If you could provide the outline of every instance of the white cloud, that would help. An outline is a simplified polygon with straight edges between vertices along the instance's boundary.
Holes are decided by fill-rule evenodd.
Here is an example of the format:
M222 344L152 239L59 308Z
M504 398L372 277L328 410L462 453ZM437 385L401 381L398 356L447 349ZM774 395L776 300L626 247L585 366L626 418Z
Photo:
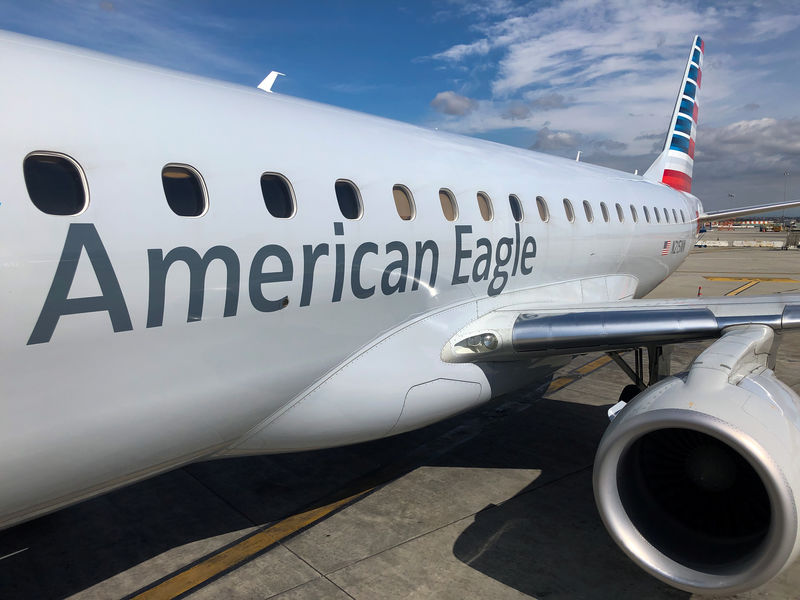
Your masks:
M698 148L698 159L715 163L714 168L727 173L737 173L743 166L752 171L757 170L776 173L782 170L796 168L800 160L800 118L782 119L762 118L760 119L739 121L719 128L710 128L703 132L702 143Z
M705 102L717 101L728 118L748 104L764 104L756 94L728 104L742 90L753 90L754 80L776 66L757 67L761 52L746 51L752 66L742 69L738 58L724 52L714 55L715 35L722 39L735 34L739 43L755 43L770 35L778 36L800 26L800 16L780 14L791 6L757 7L742 1L716 6L691 3L680 0L652 0L637 2L618 0L567 0L544 7L504 7L482 12L474 28L478 39L456 44L432 57L447 65L491 72L489 98L479 98L479 107L464 113L462 118L438 124L463 133L480 133L510 126L540 129L543 123L542 110L550 109L545 119L558 131L581 131L593 136L623 140L631 155L651 150L638 136L663 123L665 129L693 32L698 31L711 43L712 58L704 66L704 86L700 93L701 119L706 119ZM547 105L544 98L567 98L571 101ZM471 5L460 5L465 14L477 10ZM766 93L773 91L768 80L763 88ZM497 58L495 64L487 61L487 54ZM689 23L696 31L686 31Z
M758 183L766 183L765 199L776 193L775 173L800 172L800 109L796 101L800 86L794 75L800 54L800 16L795 1L700 3L683 0L566 0L543 5L539 3L512 6L499 2L484 11L474 4L454 3L465 16L475 16L470 36L432 56L445 71L457 69L461 80L470 81L469 94L477 104L460 116L437 117L429 124L468 134L482 134L512 128L529 130L532 148L567 155L581 148L587 161L592 155L609 165L646 167L656 146L661 147L693 33L700 33L706 42L702 89L699 94L700 116L695 177L699 192L726 195L741 184L743 203ZM451 82L450 87L463 94L467 90Z
M546 151L567 149L576 147L579 143L580 138L578 134L562 131L552 131L547 127L543 127L537 134L536 141L532 147L534 149Z
M430 103L433 108L439 112L448 115L462 116L471 112L476 108L477 104L474 100L451 91L439 92Z
M469 44L458 44L451 47L444 51L434 55L432 58L457 62L467 57L474 55L484 55L488 53L490 49L490 45L487 40L483 39Z
M254 76L252 66L226 51L222 39L235 39L235 33L241 36L243 23L237 20L213 15L201 10L189 10L154 0L139 0L135 2L87 2L83 0L60 0L37 6L33 3L15 3L3 5L3 27L29 32L34 35L80 46L90 39L92 48L108 53L143 62L230 79L235 75Z
M753 22L751 30L754 41L761 41L774 39L792 31L800 27L800 15L784 15L766 16Z

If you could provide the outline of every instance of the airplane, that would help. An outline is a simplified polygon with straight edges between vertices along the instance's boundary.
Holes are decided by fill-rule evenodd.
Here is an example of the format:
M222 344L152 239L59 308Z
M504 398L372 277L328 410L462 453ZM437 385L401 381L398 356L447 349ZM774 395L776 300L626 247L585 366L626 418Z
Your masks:
M0 458L0 527L6 527L195 461L331 447L391 436L428 425L518 388L545 382L576 354L603 350L619 360L633 380L609 414L612 421L598 448L594 474L595 497L604 523L619 546L648 573L678 588L697 593L734 593L761 585L782 571L799 552L800 398L772 373L780 335L800 326L800 295L658 300L641 299L683 263L703 222L799 205L800 201L708 213L691 190L704 43L694 37L662 152L642 176L378 118L275 93L161 69L31 37L0 33L0 78L8 84L1 95L0 206L2 302ZM684 373L670 374L671 345L694 340L715 340ZM634 349L635 369L618 356Z

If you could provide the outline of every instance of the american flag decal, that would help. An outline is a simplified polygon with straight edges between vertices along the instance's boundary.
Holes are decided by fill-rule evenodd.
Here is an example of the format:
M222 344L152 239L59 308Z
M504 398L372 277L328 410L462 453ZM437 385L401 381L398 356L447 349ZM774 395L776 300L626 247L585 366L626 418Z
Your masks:
M663 245L663 247L661 253L662 256L669 254L671 248L672 242L670 241L665 241Z

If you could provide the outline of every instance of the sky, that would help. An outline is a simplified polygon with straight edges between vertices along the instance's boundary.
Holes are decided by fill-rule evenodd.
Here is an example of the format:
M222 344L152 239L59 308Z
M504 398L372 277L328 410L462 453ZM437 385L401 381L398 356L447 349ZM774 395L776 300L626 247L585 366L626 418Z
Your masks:
M581 151L581 160L631 172L646 170L661 148L694 34L704 37L706 53L699 102L699 121L693 190L708 210L800 199L800 4L797 0L700 2L669 0L571 0L537 3L506 0L358 1L122 0L0 0L0 28L68 43L135 60L254 87L273 69L286 74L274 84L274 91L412 123L571 158Z

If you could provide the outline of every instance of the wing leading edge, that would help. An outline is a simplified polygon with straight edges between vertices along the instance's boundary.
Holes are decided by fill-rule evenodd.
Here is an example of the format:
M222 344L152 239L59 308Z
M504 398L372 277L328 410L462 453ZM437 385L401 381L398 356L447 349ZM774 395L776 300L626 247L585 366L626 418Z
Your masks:
M708 211L698 216L698 221L722 220L736 218L756 214L781 210L800 206L800 199L787 202L728 209L716 211Z
M775 294L742 298L655 300L635 300L545 309L521 306L513 306L496 310L478 319L460 331L448 341L442 352L442 359L452 363L521 360L544 354L575 354L584 352L620 350L649 345L658 345L719 338L728 327L751 324L767 325L776 331L800 329L800 295Z

